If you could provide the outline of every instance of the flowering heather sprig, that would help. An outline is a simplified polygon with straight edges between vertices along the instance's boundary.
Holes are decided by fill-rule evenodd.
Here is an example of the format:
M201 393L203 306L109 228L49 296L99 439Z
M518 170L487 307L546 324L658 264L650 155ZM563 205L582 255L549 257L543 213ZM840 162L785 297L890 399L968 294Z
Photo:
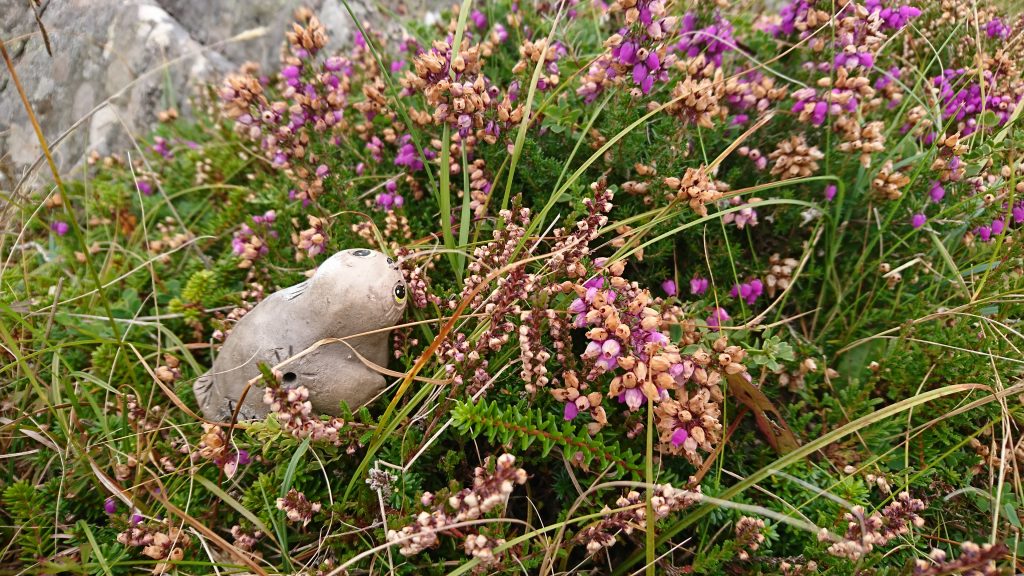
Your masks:
M384 191L376 195L375 200L375 206L385 212L389 212L395 209L400 208L404 205L404 197L397 192L397 184L393 179L386 182Z
M788 87L784 85L777 85L775 77L765 75L755 70L743 74L739 76L731 76L726 79L724 87L724 98L727 105L735 112L755 112L759 114L775 107L777 103L786 98L788 91ZM763 170L763 165L758 168Z
M565 272L569 278L582 278L586 273L586 266L581 261L590 254L589 244L599 236L600 231L608 222L608 215L613 207L614 192L608 188L606 180L603 178L590 184L590 189L594 196L583 200L584 206L587 210L587 218L576 222L574 229L561 227L554 230L553 234L556 240L552 248L552 255L547 264L552 270Z
M481 309L487 315L486 328L472 343L463 333L454 334L438 348L437 353L444 363L446 373L457 386L472 381L468 391L472 393L483 387L489 380L487 354L500 350L517 330L510 318L518 318L522 312L521 303L534 292L535 276L526 272L525 266L518 266L496 280L497 287L489 293L482 291L474 296L471 306L475 309ZM474 249L473 259L467 266L463 287L460 294L447 300L448 308L453 310L479 286L492 271L502 268L513 261L513 257L530 224L531 214L528 208L515 207L499 212L505 226L496 227L491 241Z
M307 526L312 519L314 514L319 513L322 507L319 502L310 502L303 493L299 492L295 488L291 488L284 497L279 497L276 501L276 508L285 512L288 520L295 523L301 522L303 526Z
M262 555L258 552L254 552L256 546L259 540L263 537L263 533L259 530L245 530L239 525L233 525L230 530L233 540L232 544L237 548L245 552L254 553L257 557Z
M277 237L277 232L269 228L276 220L276 212L272 209L261 215L252 216L252 221L255 229L246 223L242 224L239 230L235 232L232 241L232 252L241 259L237 266L244 269L252 267L253 263L261 256L269 253L266 238Z
M716 11L712 23L705 27L698 29L697 15L692 11L686 13L683 17L678 34L680 40L670 47L670 51L679 51L689 59L701 55L717 67L722 67L723 54L736 49L736 41L733 36L733 27L730 21Z
M515 456L504 454L497 458L495 470L489 473L483 466L475 468L472 488L466 488L454 494L444 501L436 504L431 512L423 511L416 517L415 522L399 530L389 530L387 535L388 541L409 538L401 541L399 551L402 555L411 556L438 544L440 535L457 535L448 527L459 522L481 518L506 503L515 486L524 484L528 477L525 469L515 467ZM498 542L485 536L483 541L474 534L465 539L464 546L467 554L490 561L493 557L493 547ZM434 495L427 491L421 500L425 507L435 502Z
M727 200L720 201L722 208L744 205L740 210L726 213L721 217L724 224L734 224L737 228L741 230L748 226L754 227L758 225L758 214L755 208L750 205L760 201L760 198L751 198L746 201L737 195Z
M354 442L340 434L346 428L346 422L339 418L331 418L325 421L313 415L308 390L304 385L291 388L280 386L266 386L263 400L280 424L283 429L298 439L310 438L314 442L324 442L339 446L346 443L351 446Z
M595 524L579 532L573 540L585 545L589 554L593 555L615 544L617 533L621 531L628 535L637 530L643 531L647 523L645 500L645 495L637 491L631 491L616 500L616 507L631 509L613 512L607 505L601 511L608 514ZM663 519L672 513L691 507L700 502L702 496L699 485L695 490L682 490L667 484L655 486L652 502L655 519Z
M726 83L721 69L715 69L709 76L688 74L676 84L671 94L673 102L666 107L666 112L681 119L684 124L695 124L701 127L710 129L714 127L714 120L726 118L728 110L718 103L726 97Z
M663 0L616 0L609 7L609 12L624 11L626 27L605 42L610 49L612 58L609 62L616 71L616 76L631 76L633 83L642 94L649 94L657 80L663 82L668 79L668 70L674 62L674 56L668 54L668 47L664 42L674 33L677 23L677 18L667 16Z
M696 295L702 295L706 292L709 287L709 279L702 277L695 277L690 280L690 290L691 294Z
M758 518L744 516L735 524L735 543L739 550L737 554L738 559L745 561L751 559L751 553L756 551L765 540L763 532L765 525L764 521Z
M418 54L413 63L414 71L407 71L401 82L406 94L423 93L429 109L433 109L433 115L420 114L419 124L429 120L438 125L448 124L460 141L464 141L471 149L476 139L495 144L503 127L521 120L523 112L522 105L513 107L511 98L506 94L502 99L500 89L491 83L481 70L483 63L480 45L470 45L469 38L462 38L462 44L454 54L450 39L435 41L430 49Z
M947 552L936 548L931 551L928 560L920 559L916 560L913 570L913 576L938 576L950 574L962 574L968 576L997 576L1002 573L995 563L1007 554L1007 547L1000 543L994 545L990 543L979 545L969 541L960 544L961 555L954 560L948 559Z
M126 547L142 548L142 555L158 561L152 570L152 574L163 574L170 571L174 563L183 559L185 550L191 543L191 539L184 530L172 524L170 520L164 520L163 523L135 523L117 536L117 541Z
M1000 74L1000 70L983 70L984 88L978 81L977 70L964 68L945 69L942 74L931 79L939 100L943 120L955 120L954 128L965 136L971 134L979 128L979 117L983 111L994 113L997 119L996 127L1004 125L1009 119L1017 103L1021 99L1024 88L1019 80L1011 80L1007 74Z
M914 528L921 528L925 521L917 514L925 509L924 503L919 499L911 498L908 492L901 492L896 499L881 511L868 515L862 506L855 506L843 516L847 523L847 530L843 539L829 546L828 551L834 556L857 560L872 551L874 547L884 545L896 537L909 533Z

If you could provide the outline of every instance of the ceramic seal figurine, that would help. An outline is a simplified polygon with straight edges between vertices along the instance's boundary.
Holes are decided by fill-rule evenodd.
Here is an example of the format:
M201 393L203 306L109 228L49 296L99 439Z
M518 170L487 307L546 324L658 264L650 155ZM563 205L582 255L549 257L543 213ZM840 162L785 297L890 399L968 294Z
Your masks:
M224 422L230 421L247 382L260 375L258 363L273 366L299 353L323 338L341 338L393 326L403 314L407 298L405 282L396 262L380 252L366 249L350 249L335 254L322 263L310 279L272 294L247 313L233 328L215 359L212 369L198 379L193 386L200 408L207 419ZM352 347L340 342L323 345L282 367L284 386L306 386L314 412L337 415L341 400L353 409L366 403L385 387L385 378L362 362L352 349L379 366L387 365L389 353L389 330L346 340ZM263 401L264 387L253 384L238 411L238 420L261 419L269 412Z

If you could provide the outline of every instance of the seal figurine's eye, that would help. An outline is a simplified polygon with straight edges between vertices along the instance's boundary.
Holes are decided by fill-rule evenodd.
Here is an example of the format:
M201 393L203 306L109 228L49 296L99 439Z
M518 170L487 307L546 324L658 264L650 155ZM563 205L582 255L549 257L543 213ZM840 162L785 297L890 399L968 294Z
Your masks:
M405 283L401 283L396 284L393 291L396 301L400 303L404 301L407 295Z
M365 249L359 249L352 251L352 255L358 257L365 257L370 255L372 251Z

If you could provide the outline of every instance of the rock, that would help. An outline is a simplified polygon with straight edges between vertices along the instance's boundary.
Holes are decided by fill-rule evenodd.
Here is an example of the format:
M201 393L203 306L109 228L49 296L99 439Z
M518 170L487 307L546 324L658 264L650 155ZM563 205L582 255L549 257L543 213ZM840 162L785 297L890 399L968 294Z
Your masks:
M137 154L131 138L141 138L155 125L157 112L173 106L186 116L189 112L189 100L196 90L250 60L271 68L277 60L286 27L297 7L305 5L317 13L331 37L329 51L349 46L355 27L340 0L208 0L45 0L37 11L48 35L53 54L48 54L29 1L0 0L0 33L15 64L20 79L63 174L81 163L88 151ZM5 65L0 78L0 190L11 190L41 156L40 146ZM398 20L374 2L356 1L350 3L357 17L395 33ZM398 13L419 13L440 0L387 1ZM42 165L28 182L31 186L51 177ZM244 35L248 31L262 28L262 33ZM246 39L224 42L241 34Z

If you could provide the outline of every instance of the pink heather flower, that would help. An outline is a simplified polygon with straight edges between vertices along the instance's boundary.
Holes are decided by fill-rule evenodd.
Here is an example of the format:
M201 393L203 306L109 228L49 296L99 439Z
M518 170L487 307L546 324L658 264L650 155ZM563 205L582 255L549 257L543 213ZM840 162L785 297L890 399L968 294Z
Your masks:
M621 351L621 346L617 340L610 338L601 343L600 354L595 364L604 367L604 369L609 371L614 370L617 366L617 360Z
M922 213L917 213L912 216L911 221L911 225L914 229L918 229L922 227L926 223L927 219L926 215Z
M940 202L944 198L945 190L939 181L933 181L929 194L932 201L936 203Z
M688 436L687 430L683 428L679 428L673 432L671 438L671 442L673 446L677 447L683 444L687 440Z
M646 398L640 388L631 388L633 389L628 389L619 395L618 399L620 403L625 403L630 411L636 411L646 402Z
M317 178L323 178L329 174L329 168L324 164L322 164L317 167L315 174L316 173Z
M144 180L137 181L137 188L139 192L146 196L149 196L153 194L153 190L152 185L148 182Z
M837 185L831 184L825 187L824 194L826 201L832 201L836 195L837 191Z
M504 43L508 39L509 35L506 28L500 23L496 23L493 29L493 33L495 40L499 43Z
M361 175L364 173L365 169L365 165L362 161L356 165L355 171L357 175Z
M565 403L564 409L563 416L566 421L573 420L578 414L579 410L575 403L575 402L570 401Z
M700 295L704 294L707 290L709 286L709 279L700 277L695 277L690 280L690 286L691 294L696 295Z
M677 295L677 287L675 281L671 279L666 279L661 283L661 287L664 292L671 297Z
M730 320L731 318L725 309L720 307L715 307L712 312L706 320L708 327L715 331L720 327L722 323Z
M68 232L70 228L69 224L63 221L58 220L51 223L50 228L55 233L59 236L64 236Z

